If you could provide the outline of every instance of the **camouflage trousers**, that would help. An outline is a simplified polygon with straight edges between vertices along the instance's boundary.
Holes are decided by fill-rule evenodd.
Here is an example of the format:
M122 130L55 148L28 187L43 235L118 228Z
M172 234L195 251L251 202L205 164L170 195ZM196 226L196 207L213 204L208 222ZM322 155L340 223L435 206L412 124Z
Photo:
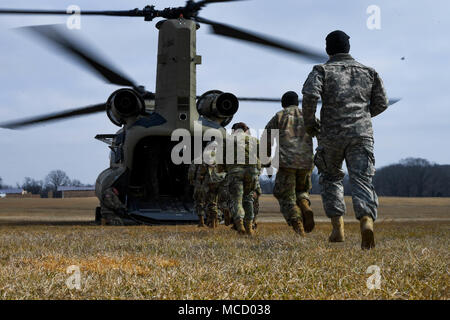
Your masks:
M309 201L309 192L312 186L311 177L312 169L304 169L284 168L280 167L277 173L273 192L279 203L281 212L288 223L292 220L302 219L301 210L299 204L302 199L305 199Z
M109 225L122 225L123 223L121 217L126 211L126 207L120 200L118 196L114 193L113 188L109 188L104 190L102 195L101 204L101 213L102 217L105 221L101 222Z
M218 217L218 184L216 183L211 183L205 182L202 189L204 202L204 208L206 215L206 219L208 223L212 221Z
M224 182L219 184L218 191L218 209L223 213L224 217L224 218L228 219L231 217L230 204L230 196L227 181Z
M233 168L228 172L229 186L231 205L231 210L232 216L234 221L241 219L249 221L252 221L254 217L254 210L253 206L254 202L254 193L259 175L259 170L254 166L238 166Z
M204 201L204 197L202 187L201 185L195 185L194 190L193 196L194 202L194 209L195 211L198 216L203 216L205 215L205 211L204 206L205 208Z
M372 183L372 178L375 173L375 161L373 151L373 140L368 138L326 139L321 138L314 158L314 161L320 173L319 182L321 186L321 194L325 212L328 217L333 217L345 215L346 209L344 198L343 178L345 174L342 169L344 159L347 166L352 192L352 198L353 206L356 218L359 219L365 216L370 216L374 221L377 217L378 198Z

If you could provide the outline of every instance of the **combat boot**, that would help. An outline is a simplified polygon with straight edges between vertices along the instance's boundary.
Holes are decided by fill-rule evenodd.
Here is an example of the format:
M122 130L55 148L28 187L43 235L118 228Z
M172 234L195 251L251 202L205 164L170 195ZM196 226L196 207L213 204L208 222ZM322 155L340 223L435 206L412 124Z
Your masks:
M218 221L216 217L212 217L211 222L209 226L209 227L213 229L217 228L218 224Z
M252 220L245 220L244 223L245 231L247 235L252 236L256 233L254 231L253 229L253 225Z
M374 248L375 246L374 236L373 225L373 220L370 216L365 216L360 219L360 227L362 240L361 244L361 248L364 250L368 250Z
M225 226L229 226L231 223L231 216L229 211L228 210L224 210L224 222Z
M291 222L291 226L292 226L294 231L298 234L303 237L305 236L305 234L302 221L299 219L292 219Z
M204 219L203 215L199 215L199 222L198 227L205 227Z
M331 223L333 228L330 236L329 237L329 241L332 242L344 242L345 238L344 231L344 221L342 216L337 216L339 217L332 217L331 219Z
M241 234L245 234L246 232L245 228L244 227L243 220L241 219L239 219L234 221L235 227L238 233Z
M304 227L304 231L307 233L311 232L314 229L315 225L313 212L310 206L309 200L305 199L301 199L299 205L300 208L302 212L303 223Z

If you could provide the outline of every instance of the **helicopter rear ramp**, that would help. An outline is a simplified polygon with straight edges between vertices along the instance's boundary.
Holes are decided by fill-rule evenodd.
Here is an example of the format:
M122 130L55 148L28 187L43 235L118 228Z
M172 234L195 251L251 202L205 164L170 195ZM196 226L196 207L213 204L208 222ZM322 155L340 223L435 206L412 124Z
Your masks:
M198 223L198 218L193 209L193 204L190 202L185 202L169 196L165 197L164 196L156 201L133 200L129 204L128 214L132 220L143 224L158 225L193 224Z

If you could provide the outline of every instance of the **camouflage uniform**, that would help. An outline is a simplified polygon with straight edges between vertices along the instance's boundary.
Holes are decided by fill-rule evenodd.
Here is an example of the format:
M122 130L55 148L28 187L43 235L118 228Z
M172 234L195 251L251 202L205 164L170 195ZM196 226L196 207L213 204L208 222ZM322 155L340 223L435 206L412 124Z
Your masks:
M210 161L203 165L206 167L205 176L203 183L203 192L205 203L206 212L207 218L207 224L212 227L216 227L218 219L218 201L219 187L223 182L225 178L226 173L225 173L222 165L217 165L215 158L215 148L217 147L217 143L213 142L208 145L212 148L209 155L205 155L205 158L209 156L210 157Z
M230 200L230 196L228 186L228 176L226 176L223 181L219 184L218 191L218 209L223 213L226 225L229 225L231 221Z
M120 218L127 209L125 205L120 200L118 196L112 187L104 190L101 201L101 208L102 224L115 225L122 225L123 223L121 218Z
M267 153L270 154L270 149L274 139L271 136L270 129L275 129L279 130L279 169L277 173L274 189L274 195L277 199L279 203L281 211L288 224L293 220L302 220L302 212L300 208L300 203L303 198L309 202L309 192L311 188L311 176L313 165L313 148L312 137L306 133L302 113L298 106L291 105L278 112L269 122L266 126L268 137L271 142L267 146Z
M193 200L194 198L194 209L198 216L204 217L205 213L205 207L203 189L203 182L205 175L206 169L207 169L206 165L202 164L198 164L192 163L189 168L188 175L188 179L194 187Z
M373 134L371 118L383 112L389 106L382 81L376 71L357 62L348 54L340 53L330 57L328 62L322 65L316 65L308 77L303 87L303 109L306 127L314 127L316 123L315 115L318 98L322 99L320 132L318 136L318 146L314 161L319 171L322 190L322 198L325 211L328 217L332 218L344 215L346 210L344 200L342 162L346 161L352 188L352 199L355 213L357 220L369 215L374 221L377 216L378 199L372 184L372 178L375 172L374 166L375 162L373 152Z
M262 193L262 192L259 180L259 176L258 174L258 179L256 182L256 187L254 192L253 195L254 200L253 205L254 216L253 223L254 228L256 229L257 225L257 217L259 213L260 203L259 204L259 199Z
M251 223L254 217L254 207L253 209L254 200L253 196L255 191L261 167L258 157L259 140L239 130L230 136L234 141L234 160L232 164L227 163L227 167L231 205L231 210L234 221L241 220ZM238 156L239 150L245 151L245 155L241 160Z

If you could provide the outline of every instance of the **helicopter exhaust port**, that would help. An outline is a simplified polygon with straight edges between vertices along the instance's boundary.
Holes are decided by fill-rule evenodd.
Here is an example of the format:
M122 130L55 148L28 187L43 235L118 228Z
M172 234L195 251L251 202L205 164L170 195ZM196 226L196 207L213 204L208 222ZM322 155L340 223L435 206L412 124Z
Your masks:
M232 119L234 115L238 110L239 106L239 102L236 96L231 93L224 93L218 90L212 90L205 93L198 98L197 105L197 110L200 115L204 117L217 122L222 125L228 124Z
M116 125L121 126L127 122L127 119L135 117L144 111L145 105L140 96L137 92L131 89L119 89L112 94L109 98L107 102L107 114L111 121Z

